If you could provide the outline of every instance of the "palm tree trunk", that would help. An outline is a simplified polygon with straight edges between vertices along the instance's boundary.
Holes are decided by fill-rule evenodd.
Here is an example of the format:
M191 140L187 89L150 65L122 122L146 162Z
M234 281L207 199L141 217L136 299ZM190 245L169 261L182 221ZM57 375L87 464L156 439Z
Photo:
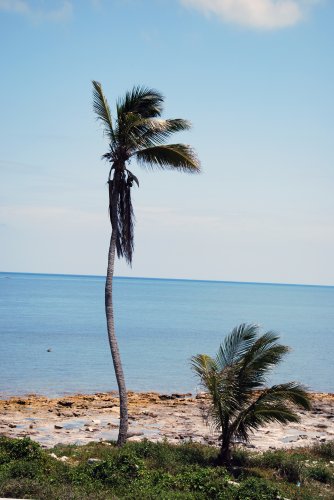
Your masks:
M109 249L107 274L105 288L105 306L107 325L109 343L111 351L115 373L119 391L120 409L120 421L118 438L117 443L118 446L123 446L127 439L128 425L128 405L127 394L123 370L117 340L115 335L114 318L112 295L112 290L114 270L116 243L116 236L115 223L112 223L112 230ZM117 202L112 204L112 222L114 222L117 217Z
M222 438L221 449L218 458L218 462L220 465L224 465L228 466L230 464L231 460L231 439L229 429L229 418L225 415L224 417L221 413L221 418L223 422L222 431Z
M219 465L230 465L231 461L231 456L230 443L222 443L221 449L218 457L218 461Z

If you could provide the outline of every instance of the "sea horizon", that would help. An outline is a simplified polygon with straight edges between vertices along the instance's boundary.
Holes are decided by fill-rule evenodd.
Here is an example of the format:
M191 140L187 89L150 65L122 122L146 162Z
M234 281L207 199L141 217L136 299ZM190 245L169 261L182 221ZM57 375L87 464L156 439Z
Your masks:
M285 360L271 375L268 383L278 383L293 380L299 381L315 392L334 392L332 372L332 360L334 349L334 286L243 282L115 276L114 287L114 301L116 328L128 389L140 392L193 393L200 391L199 382L191 371L189 359L194 355L202 353L214 355L225 336L235 326L241 323L260 324L262 332L272 330L279 333L281 343L290 347L291 351ZM8 272L0 272L0 339L2 346L0 357L0 397L36 393L51 397L65 394L107 392L117 389L107 337L104 306L104 276Z
M190 278L177 278L161 277L139 276L125 276L114 274L113 278L122 279L154 280L163 281L176 281L212 283L240 284L247 285L270 285L281 286L304 287L319 287L334 288L334 285L324 284L296 283L261 281L248 281L204 279ZM91 274L83 274L61 273L30 272L12 271L0 271L0 275L4 274L21 275L48 276L88 278L98 278L105 279L107 275Z

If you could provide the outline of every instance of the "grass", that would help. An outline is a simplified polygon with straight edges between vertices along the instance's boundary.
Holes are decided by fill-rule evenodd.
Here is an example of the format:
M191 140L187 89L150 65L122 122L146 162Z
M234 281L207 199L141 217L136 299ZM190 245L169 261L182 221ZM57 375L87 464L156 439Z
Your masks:
M20 439L0 438L0 497L71 500L124 498L129 499L178 499L273 500L278 498L303 499L334 498L333 463L333 443L324 443L311 448L295 451L276 450L261 454L235 450L231 470L216 466L217 448L189 442L178 446L171 445L166 442L152 443L146 440L136 443L129 443L120 450L112 443L91 443L84 446L57 446L51 450L44 450L28 438Z

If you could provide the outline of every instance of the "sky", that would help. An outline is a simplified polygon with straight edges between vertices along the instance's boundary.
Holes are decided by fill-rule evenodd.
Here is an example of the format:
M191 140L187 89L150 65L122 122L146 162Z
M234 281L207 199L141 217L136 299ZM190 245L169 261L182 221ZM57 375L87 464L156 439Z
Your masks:
M130 276L334 285L334 152L333 148L334 126L334 1L326 0L0 0L1 111L0 126L0 271L105 275L110 229L107 206L107 185L108 165L100 158L108 149L108 143L92 111L92 80L99 80L113 110L117 98L136 83L157 89L165 95L164 117L190 119L194 128L175 137L174 141L192 144L202 163L201 175L145 169L132 165L141 185L132 192L136 217L134 261L131 269L123 260L116 263L116 275Z

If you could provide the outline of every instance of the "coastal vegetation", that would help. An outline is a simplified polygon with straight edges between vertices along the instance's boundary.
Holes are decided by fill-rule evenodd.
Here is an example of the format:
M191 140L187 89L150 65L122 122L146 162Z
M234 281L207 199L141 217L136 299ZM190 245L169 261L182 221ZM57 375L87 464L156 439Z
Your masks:
M181 445L171 445L166 442L154 443L146 441L128 443L121 449L111 442L93 443L83 446L70 446L60 445L46 451L28 438L12 439L1 437L0 442L0 497L64 500L85 499L98 500L116 498L139 499L200 499L249 500L272 500L280 498L306 500L322 498L331 500L334 496L334 442L320 443L313 447L290 450L271 450L264 453L254 453L241 448L233 450L230 467L226 468L217 465L219 451L214 447L187 442Z
M231 444L238 440L245 443L249 440L250 433L263 425L273 422L286 423L300 421L299 417L294 411L293 407L297 407L307 410L311 408L310 399L303 386L295 382L284 383L266 387L266 379L269 371L282 360L289 348L278 343L279 336L273 332L269 331L260 336L258 326L254 325L241 324L233 329L220 346L217 355L213 358L205 354L200 354L192 357L191 362L193 370L200 378L201 383L210 398L209 418L214 426L220 433L221 446L219 460L220 464L229 464L231 460Z
M97 118L101 123L109 143L109 150L101 157L109 163L109 172L108 179L110 219L112 228L108 256L107 274L105 288L105 306L108 336L119 393L120 403L120 422L118 440L118 445L122 446L127 439L128 425L128 407L126 385L117 340L115 335L114 316L112 298L112 287L114 271L115 254L124 258L131 265L134 246L134 217L131 199L131 190L134 183L139 187L139 182L137 178L128 168L128 164L133 160L143 167L177 170L196 174L200 169L200 164L193 149L187 145L178 143L174 144L164 144L173 133L190 129L190 123L182 119L161 119L164 98L158 91L143 87L136 86L117 102L116 109L116 119L114 123L109 105L99 82L93 80L93 108Z

